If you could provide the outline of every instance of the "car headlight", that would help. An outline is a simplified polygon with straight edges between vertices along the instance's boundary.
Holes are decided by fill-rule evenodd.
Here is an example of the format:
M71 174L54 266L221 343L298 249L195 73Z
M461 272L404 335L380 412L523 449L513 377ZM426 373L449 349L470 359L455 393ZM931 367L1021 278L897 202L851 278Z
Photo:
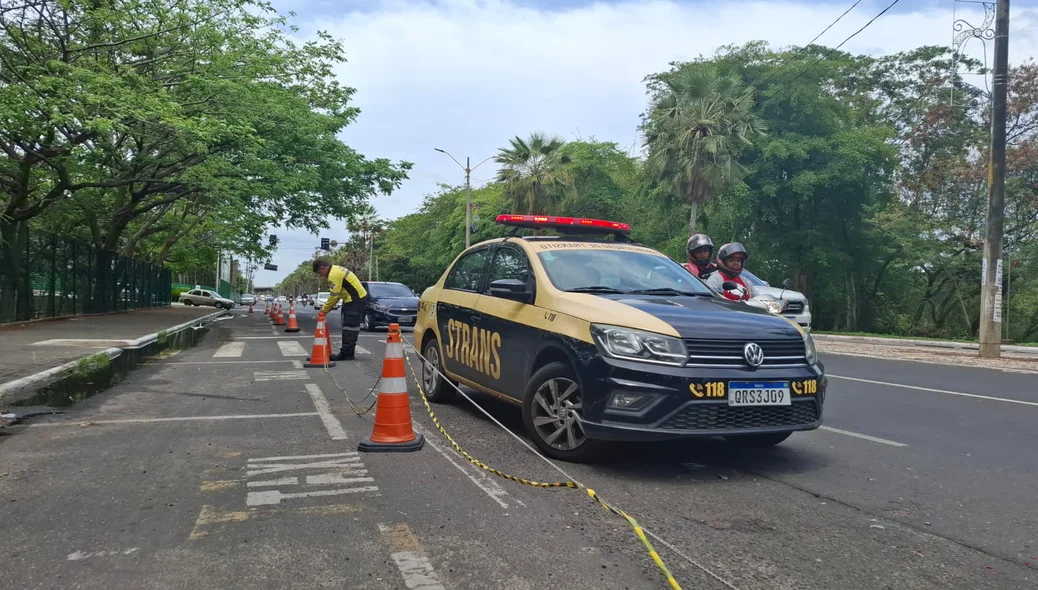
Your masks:
M656 333L615 326L592 324L591 331L593 338L602 353L615 358L635 360L678 366L683 366L688 360L687 349L681 339Z
M372 306L376 311L384 312L388 310L386 306L382 304L377 303Z
M808 364L813 365L817 363L817 352L811 336L806 332L804 333L805 355Z
M761 295L753 298L758 302L768 311L773 314L780 315L783 309L783 302L769 295Z

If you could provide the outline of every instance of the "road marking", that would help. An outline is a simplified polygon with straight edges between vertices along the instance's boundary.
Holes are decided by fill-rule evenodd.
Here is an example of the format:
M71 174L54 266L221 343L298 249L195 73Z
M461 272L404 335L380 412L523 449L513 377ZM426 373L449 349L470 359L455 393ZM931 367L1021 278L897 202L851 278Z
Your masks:
M259 382L272 381L295 380L303 380L309 378L308 372L301 370L293 370L289 371L257 371L253 373L254 377L254 381Z
M278 461L305 459L315 459L341 457L359 457L359 453L355 451L351 452L323 454L311 455L283 456L259 458L252 458L248 459L249 463L257 462Z
M220 420L253 419L264 418L278 418L312 416L317 416L319 412L302 412L300 413L243 415L203 416L195 416L160 418L123 419L117 420L98 420L67 422L54 422L31 424L27 427L78 426L113 424L151 423L162 422L193 421Z
M389 525L379 524L379 529L385 543L390 548L391 556L401 573L406 587L410 590L445 590L443 585L439 581L434 569L429 559L425 556L417 539L406 524L399 524Z
M355 347L355 354L369 355L372 353L363 347L358 345L356 346Z
M371 477L355 477L349 478L343 477L343 474L321 474L319 475L306 476L305 480L307 485L331 485L357 483L370 482L375 480ZM356 472L358 475L367 474L367 470L363 469Z
M319 490L307 492L291 493L285 493L278 490L270 490L254 492L248 492L246 503L249 507L280 504L282 500L288 499L333 496L348 494L378 491L378 486L367 486L356 488L344 488L329 490Z
M282 514L285 510L299 514L309 516L323 516L336 515L360 512L360 506L349 504L328 504L330 505L296 507L273 510L254 509L249 511L225 512L220 512L207 505L203 506L189 539L198 539L209 535L211 531L203 530L207 526L241 522L248 520Z
M292 334L288 335L266 336L240 336L232 337L232 340L287 340L307 338L312 338L312 335L296 334Z
M232 360L224 361L180 361L165 363L165 365L182 365L187 364L210 365L223 365L246 364L261 364L284 363L297 363L300 361L296 361L284 359L285 360L240 360L236 361Z
M820 426L819 428L826 431L845 435L895 447L904 447L908 446L907 444L872 436L835 428L826 426Z
M333 468L344 469L348 469L355 465L362 467L359 457L345 457L327 460L322 460L306 463L290 464L276 463L252 464L248 466L247 476L252 477L258 475L263 475L301 469Z
M827 377L852 381L909 389L938 393L949 395L981 399L1009 403L1032 406L1038 406L1038 402L1034 402L974 394L916 386L872 380L850 377L835 375L827 375Z
M338 420L331 412L329 404L325 396L319 386L315 384L310 383L306 385L306 389L310 395L317 410L329 434L333 440L346 440L347 436L341 424Z
M505 509L510 508L503 498L509 496L508 492L499 485L495 480L490 478L486 473L473 466L467 468L468 463L462 464L450 455L455 451L449 451L432 440L424 428L415 423L412 428L418 433L423 435L427 444L439 453L492 499ZM514 500L519 504L525 506L520 500Z
M277 344L283 356L288 357L296 357L294 356L305 357L309 355L299 342L292 340L294 341L278 341Z
M203 527L215 524L222 524L245 521L249 518L249 513L244 511L222 513L208 505L203 505L199 515L197 518L191 534L189 535L189 539L196 539L209 535L208 531L203 530Z
M238 481L203 481L200 487L200 491L206 492L219 491L233 488L238 485Z
M101 551L87 552L77 551L68 555L68 560L72 561L98 557L103 557L125 555L129 555L138 551L140 548L130 548L130 549L119 551Z
M274 480L256 481L251 481L247 483L247 487L265 487L285 485L293 485L298 484L298 477L289 477Z
M245 346L245 342L230 342L220 347L213 356L213 358L220 358L241 357L244 351Z

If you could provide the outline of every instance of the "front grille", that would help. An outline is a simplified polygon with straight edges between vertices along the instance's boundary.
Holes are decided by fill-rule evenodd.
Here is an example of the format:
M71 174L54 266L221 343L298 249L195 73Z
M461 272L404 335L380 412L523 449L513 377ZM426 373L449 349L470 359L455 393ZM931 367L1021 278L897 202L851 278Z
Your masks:
M790 313L795 314L799 314L803 312L804 308L804 301L794 300L796 301L786 301L784 311Z
M796 426L809 424L818 421L818 407L814 400L795 401L789 406L733 407L722 404L690 404L686 408L665 421L659 428L670 430L701 430L714 431L740 429Z
M689 365L694 366L727 367L748 367L743 352L744 346L751 341L760 345L764 353L764 360L760 368L794 365L806 365L806 354L804 341L798 337L794 339L768 340L720 340L688 339L684 340L689 356Z

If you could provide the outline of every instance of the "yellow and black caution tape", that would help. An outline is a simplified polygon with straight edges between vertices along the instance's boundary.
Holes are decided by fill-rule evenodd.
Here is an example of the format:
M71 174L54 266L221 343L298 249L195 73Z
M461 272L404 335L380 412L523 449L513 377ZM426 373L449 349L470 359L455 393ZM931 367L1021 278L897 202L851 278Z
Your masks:
M381 381L381 374L366 396L356 403L352 400L344 388L339 385L330 371L328 371L328 366L324 365L322 368L336 388L340 390L350 406L351 410L358 416L364 416L376 406L379 397L375 396L373 402L363 411L358 410L358 406L370 397L372 397L375 390Z
M440 424L426 396L419 378L409 358L404 354L407 365L416 383L419 393L431 419L439 431L452 446L459 453L471 463L486 471L510 481L530 486L544 488L562 488L579 489L583 491L597 503L610 512L626 520L647 550L652 560L664 575L670 587L676 590L682 589L649 540L644 530L633 517L621 510L610 505L600 498L594 490L578 482L572 481L546 483L529 480L510 475L493 468L473 457L460 447ZM416 354L420 355L415 348Z

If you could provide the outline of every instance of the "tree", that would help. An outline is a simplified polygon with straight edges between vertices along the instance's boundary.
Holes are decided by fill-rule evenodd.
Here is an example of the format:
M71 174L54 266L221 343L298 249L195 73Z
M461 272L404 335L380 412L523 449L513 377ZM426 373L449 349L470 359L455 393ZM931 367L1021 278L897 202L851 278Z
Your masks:
M533 133L525 140L517 136L510 140L510 148L501 148L494 161L502 166L497 175L497 181L504 183L506 195L511 205L512 212L522 214L545 214L553 212L570 190L571 178L564 166L569 163L569 158L560 151L566 143L559 137L549 137L541 133Z
M644 147L648 149L647 170L653 179L666 186L676 195L680 195L690 204L689 234L695 233L698 206L737 180L743 171L738 161L739 150L764 134L764 126L753 110L753 89L745 86L733 75L719 74L715 67L701 62L680 65L676 70L649 78L655 96L643 123Z

